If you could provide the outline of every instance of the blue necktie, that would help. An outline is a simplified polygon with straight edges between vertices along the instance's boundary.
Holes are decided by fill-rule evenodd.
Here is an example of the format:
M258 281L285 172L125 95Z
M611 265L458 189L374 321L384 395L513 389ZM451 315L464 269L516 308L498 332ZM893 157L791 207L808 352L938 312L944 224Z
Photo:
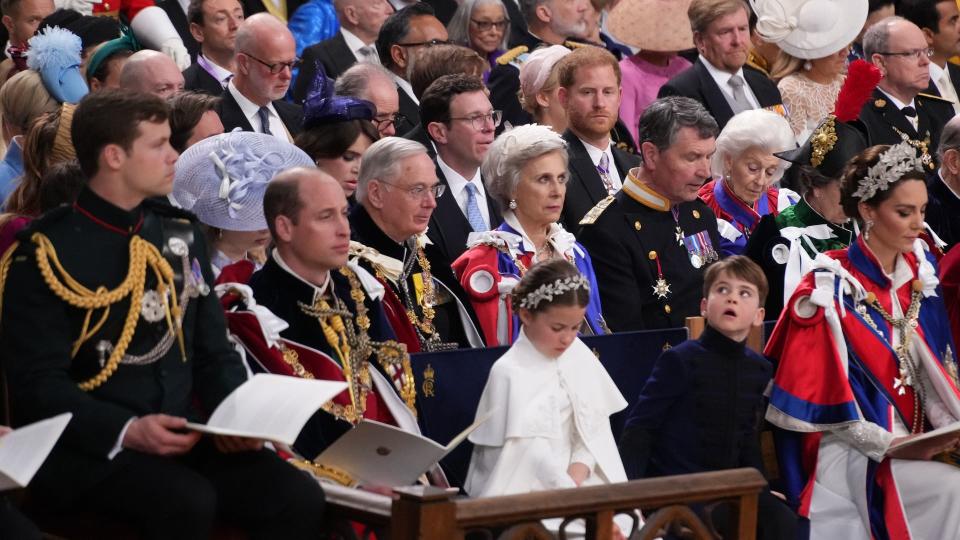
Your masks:
M271 135L273 134L270 130L269 109L266 107L261 107L257 112L261 125L260 133Z
M469 181L466 185L467 195L467 217L468 221L475 232L487 231L488 227L483 218L478 203L478 187Z

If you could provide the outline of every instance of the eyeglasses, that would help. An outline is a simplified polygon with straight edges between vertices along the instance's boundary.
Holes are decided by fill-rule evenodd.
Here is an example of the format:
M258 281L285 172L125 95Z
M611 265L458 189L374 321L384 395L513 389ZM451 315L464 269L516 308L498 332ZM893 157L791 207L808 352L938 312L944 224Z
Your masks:
M934 48L923 48L921 49L914 49L909 51L899 52L878 52L877 54L888 56L894 56L908 58L913 58L918 60L924 56L928 57L932 57L934 53Z
M478 131L481 131L491 122L494 129L500 125L502 118L502 111L498 110L494 110L486 114L479 114L467 117L451 117L450 120L457 120L470 121L474 129Z
M402 47L421 47L419 46L431 47L439 45L449 45L450 41L448 40L432 39L427 41L410 43L398 43L395 45Z
M300 58L296 58L290 62L286 62L268 63L246 52L240 52L243 54L255 60L268 68L269 72L274 75L279 74L285 68L292 70L298 67L300 63Z
M476 26L479 31L484 32L488 31L494 28L500 31L505 30L510 21L508 19L497 21L480 21L471 19L471 22Z
M392 183L377 179L377 182L393 187L405 192L412 199L421 200L429 194L435 199L438 199L442 196L446 189L446 185L440 183L430 186L419 185L409 188L404 188Z
M373 124L377 127L378 130L382 130L392 124L392 125L396 126L405 121L406 121L406 117L400 113L396 113L384 118L376 118L372 119Z

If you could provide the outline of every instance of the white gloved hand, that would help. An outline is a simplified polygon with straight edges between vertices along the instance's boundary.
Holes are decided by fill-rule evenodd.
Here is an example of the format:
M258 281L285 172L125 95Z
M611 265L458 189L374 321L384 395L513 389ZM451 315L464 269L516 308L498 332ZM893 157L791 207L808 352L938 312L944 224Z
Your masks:
M191 63L191 58L189 53L182 41L180 37L168 39L168 40L161 44L159 51L169 56L174 60L180 70L182 71L190 67Z
M58 9L68 9L76 11L84 15L90 16L93 12L94 5L102 3L102 0L54 0L55 7Z
M138 12L131 22L130 26L136 38L147 48L160 51L172 58L181 70L185 69L191 65L190 57L179 35L165 12L157 6L149 6Z

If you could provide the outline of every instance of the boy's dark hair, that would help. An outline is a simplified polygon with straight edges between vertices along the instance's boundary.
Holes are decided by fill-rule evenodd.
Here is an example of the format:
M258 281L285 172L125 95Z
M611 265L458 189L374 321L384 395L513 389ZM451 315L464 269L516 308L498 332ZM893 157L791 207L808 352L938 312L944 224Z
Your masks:
M140 135L139 124L144 121L160 123L168 121L168 108L162 99L154 95L118 89L109 89L89 94L81 100L75 110L71 127L71 139L80 165L88 180L98 173L98 162L101 152L107 145L114 144L121 146L125 151L129 151L135 139Z
M450 120L450 105L453 99L460 94L484 91L485 88L480 78L459 74L444 75L428 86L420 100L420 109L421 125L426 129L429 124L433 122L449 124Z
M302 131L295 137L294 144L305 152L315 161L319 159L334 159L343 155L357 140L362 135L367 136L373 143L380 139L378 130L371 121L363 119L354 120L320 125L310 129Z
M176 151L182 153L186 148L186 143L192 135L195 128L206 112L214 110L221 98L204 93L193 91L189 91L176 94L167 99L167 103L169 107L169 119L171 130L170 143Z
M759 307L764 307L769 288L768 281L762 269L748 257L740 255L733 255L710 265L704 274L703 295L705 299L713 285L720 277L724 273L758 287Z
M379 32L375 44L381 64L385 68L390 69L393 65L391 53L392 45L401 43L410 32L410 23L413 18L423 16L435 16L435 10L427 2L416 2L399 10L387 18Z
M536 264L527 271L513 290L511 299L515 310L519 308L524 298L542 286L552 284L560 280L581 276L577 267L564 259L555 259ZM539 313L554 305L586 307L589 302L589 288L581 287L574 290L570 290L558 295L554 295L552 299L542 301L529 311L533 313Z

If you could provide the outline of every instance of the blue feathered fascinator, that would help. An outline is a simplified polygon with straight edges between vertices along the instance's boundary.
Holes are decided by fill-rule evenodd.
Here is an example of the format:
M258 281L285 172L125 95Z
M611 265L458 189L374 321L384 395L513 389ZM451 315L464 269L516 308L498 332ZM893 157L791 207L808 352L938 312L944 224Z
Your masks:
M61 103L77 104L89 91L80 71L82 43L80 37L67 30L57 27L47 27L28 40L27 66L40 74L43 84L52 97Z
M305 130L318 126L333 123L362 119L371 120L375 117L376 107L369 101L352 97L334 96L333 81L327 77L322 64L318 61L316 65L317 71L312 87L303 103L304 114L302 124Z

